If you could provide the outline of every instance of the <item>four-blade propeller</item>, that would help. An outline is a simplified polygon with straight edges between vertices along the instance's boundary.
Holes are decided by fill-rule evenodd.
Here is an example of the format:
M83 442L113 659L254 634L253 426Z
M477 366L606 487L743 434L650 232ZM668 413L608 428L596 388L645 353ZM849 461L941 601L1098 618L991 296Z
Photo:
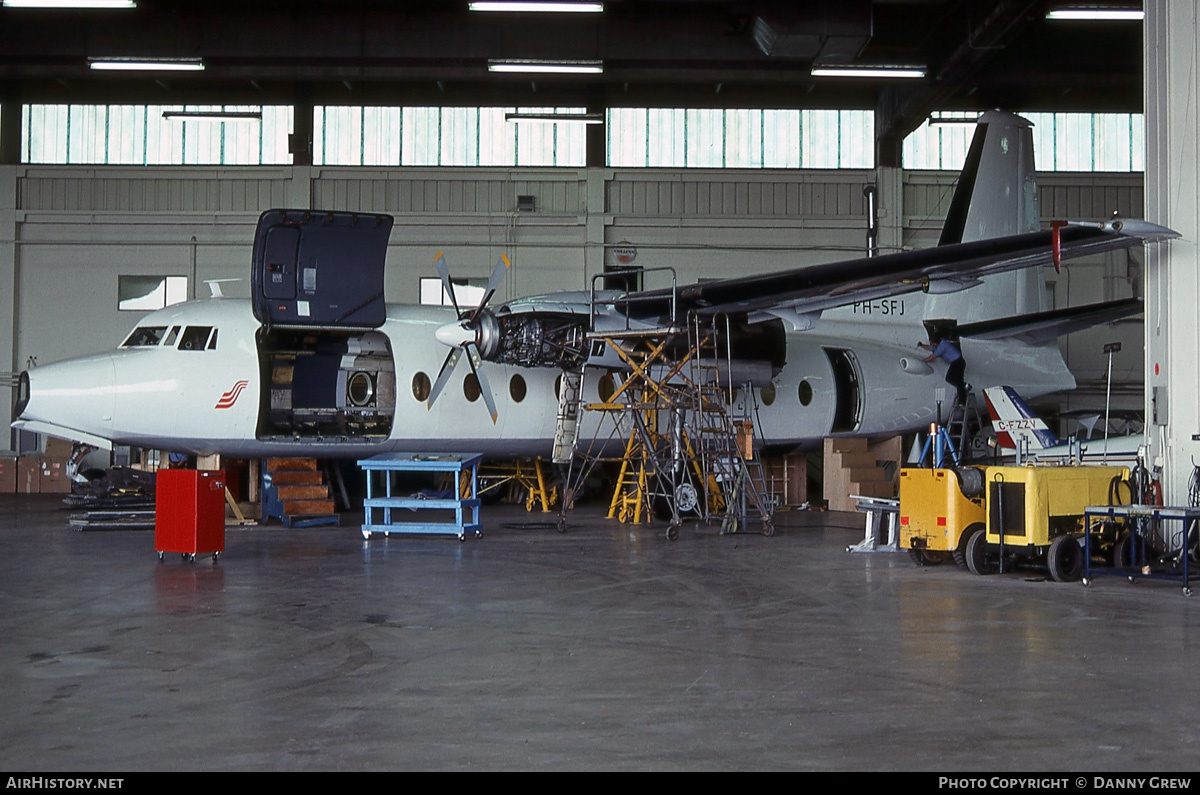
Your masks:
M450 377L463 352L467 353L467 360L494 424L498 415L494 399L482 367L485 356L494 352L499 342L499 325L494 316L486 307L502 281L511 263L503 253L495 266L479 305L466 314L458 306L448 267L440 250L434 259L443 287L454 307L458 321L441 327L435 333L437 339L451 348L444 362L428 397L427 405L430 409Z

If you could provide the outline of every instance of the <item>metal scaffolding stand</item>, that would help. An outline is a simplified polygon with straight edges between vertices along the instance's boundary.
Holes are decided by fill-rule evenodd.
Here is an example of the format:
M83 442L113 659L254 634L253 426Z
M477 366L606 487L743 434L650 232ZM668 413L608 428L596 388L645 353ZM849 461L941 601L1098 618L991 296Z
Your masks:
M600 390L601 403L583 403L583 372L566 374L561 392L556 460L569 465L559 527L564 530L566 512L596 466L607 461L619 466L617 483L610 501L608 517L631 523L652 522L656 516L669 522L666 536L674 541L684 518L695 517L710 522L720 520L723 533L744 532L756 518L764 535L773 535L772 503L768 496L761 462L755 454L753 424L747 407L736 420L730 413L733 391L726 377L730 371L728 353L722 358L715 319L690 316L687 326L589 333L588 345L609 347L625 367L600 379L613 388ZM591 439L578 439L580 410L599 415ZM744 407L751 405L753 390L746 389ZM567 440L573 434L568 456Z

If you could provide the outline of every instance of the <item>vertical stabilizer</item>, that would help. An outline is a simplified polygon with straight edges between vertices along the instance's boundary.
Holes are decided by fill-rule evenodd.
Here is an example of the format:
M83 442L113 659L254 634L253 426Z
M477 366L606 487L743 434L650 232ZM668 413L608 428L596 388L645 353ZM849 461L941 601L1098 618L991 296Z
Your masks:
M998 386L985 389L984 394L990 416L1001 448L1016 449L1020 441L1022 449L1041 450L1061 445L1061 441L1036 414L1014 389L1008 386Z
M1040 214L1035 176L1032 123L1016 114L990 110L980 116L964 167L957 184L939 243L943 245L982 240L1040 230ZM928 303L927 317L989 319L1046 310L1041 269L1031 268L986 278L983 286L963 292L933 297Z

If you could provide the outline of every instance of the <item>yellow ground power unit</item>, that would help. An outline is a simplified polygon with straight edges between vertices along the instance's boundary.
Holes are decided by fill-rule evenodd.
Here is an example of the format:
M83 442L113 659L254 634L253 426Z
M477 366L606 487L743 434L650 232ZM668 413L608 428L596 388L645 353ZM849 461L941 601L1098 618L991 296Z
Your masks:
M1129 480L1129 470L1124 467L1100 466L995 466L986 468L986 528L977 528L970 533L965 549L966 566L975 574L989 574L1017 564L1046 565L1054 581L1065 582L1077 580L1084 571L1084 553L1082 543L1084 510L1089 506L1111 504L1117 483ZM1111 547L1112 538L1103 542Z
M958 469L905 468L900 471L899 502L900 547L908 550L913 561L919 565L934 565L952 558L964 567L966 541L974 531L985 527L986 515L984 504L985 469L981 467L963 467Z

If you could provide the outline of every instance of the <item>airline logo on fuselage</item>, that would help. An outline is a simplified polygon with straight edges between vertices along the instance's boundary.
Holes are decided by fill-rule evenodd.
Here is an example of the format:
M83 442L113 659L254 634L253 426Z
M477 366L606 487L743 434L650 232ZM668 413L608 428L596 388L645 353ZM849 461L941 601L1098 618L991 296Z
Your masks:
M216 409L227 409L233 406L242 392L248 385L248 380L240 380L229 390L225 392L217 402L215 406Z

